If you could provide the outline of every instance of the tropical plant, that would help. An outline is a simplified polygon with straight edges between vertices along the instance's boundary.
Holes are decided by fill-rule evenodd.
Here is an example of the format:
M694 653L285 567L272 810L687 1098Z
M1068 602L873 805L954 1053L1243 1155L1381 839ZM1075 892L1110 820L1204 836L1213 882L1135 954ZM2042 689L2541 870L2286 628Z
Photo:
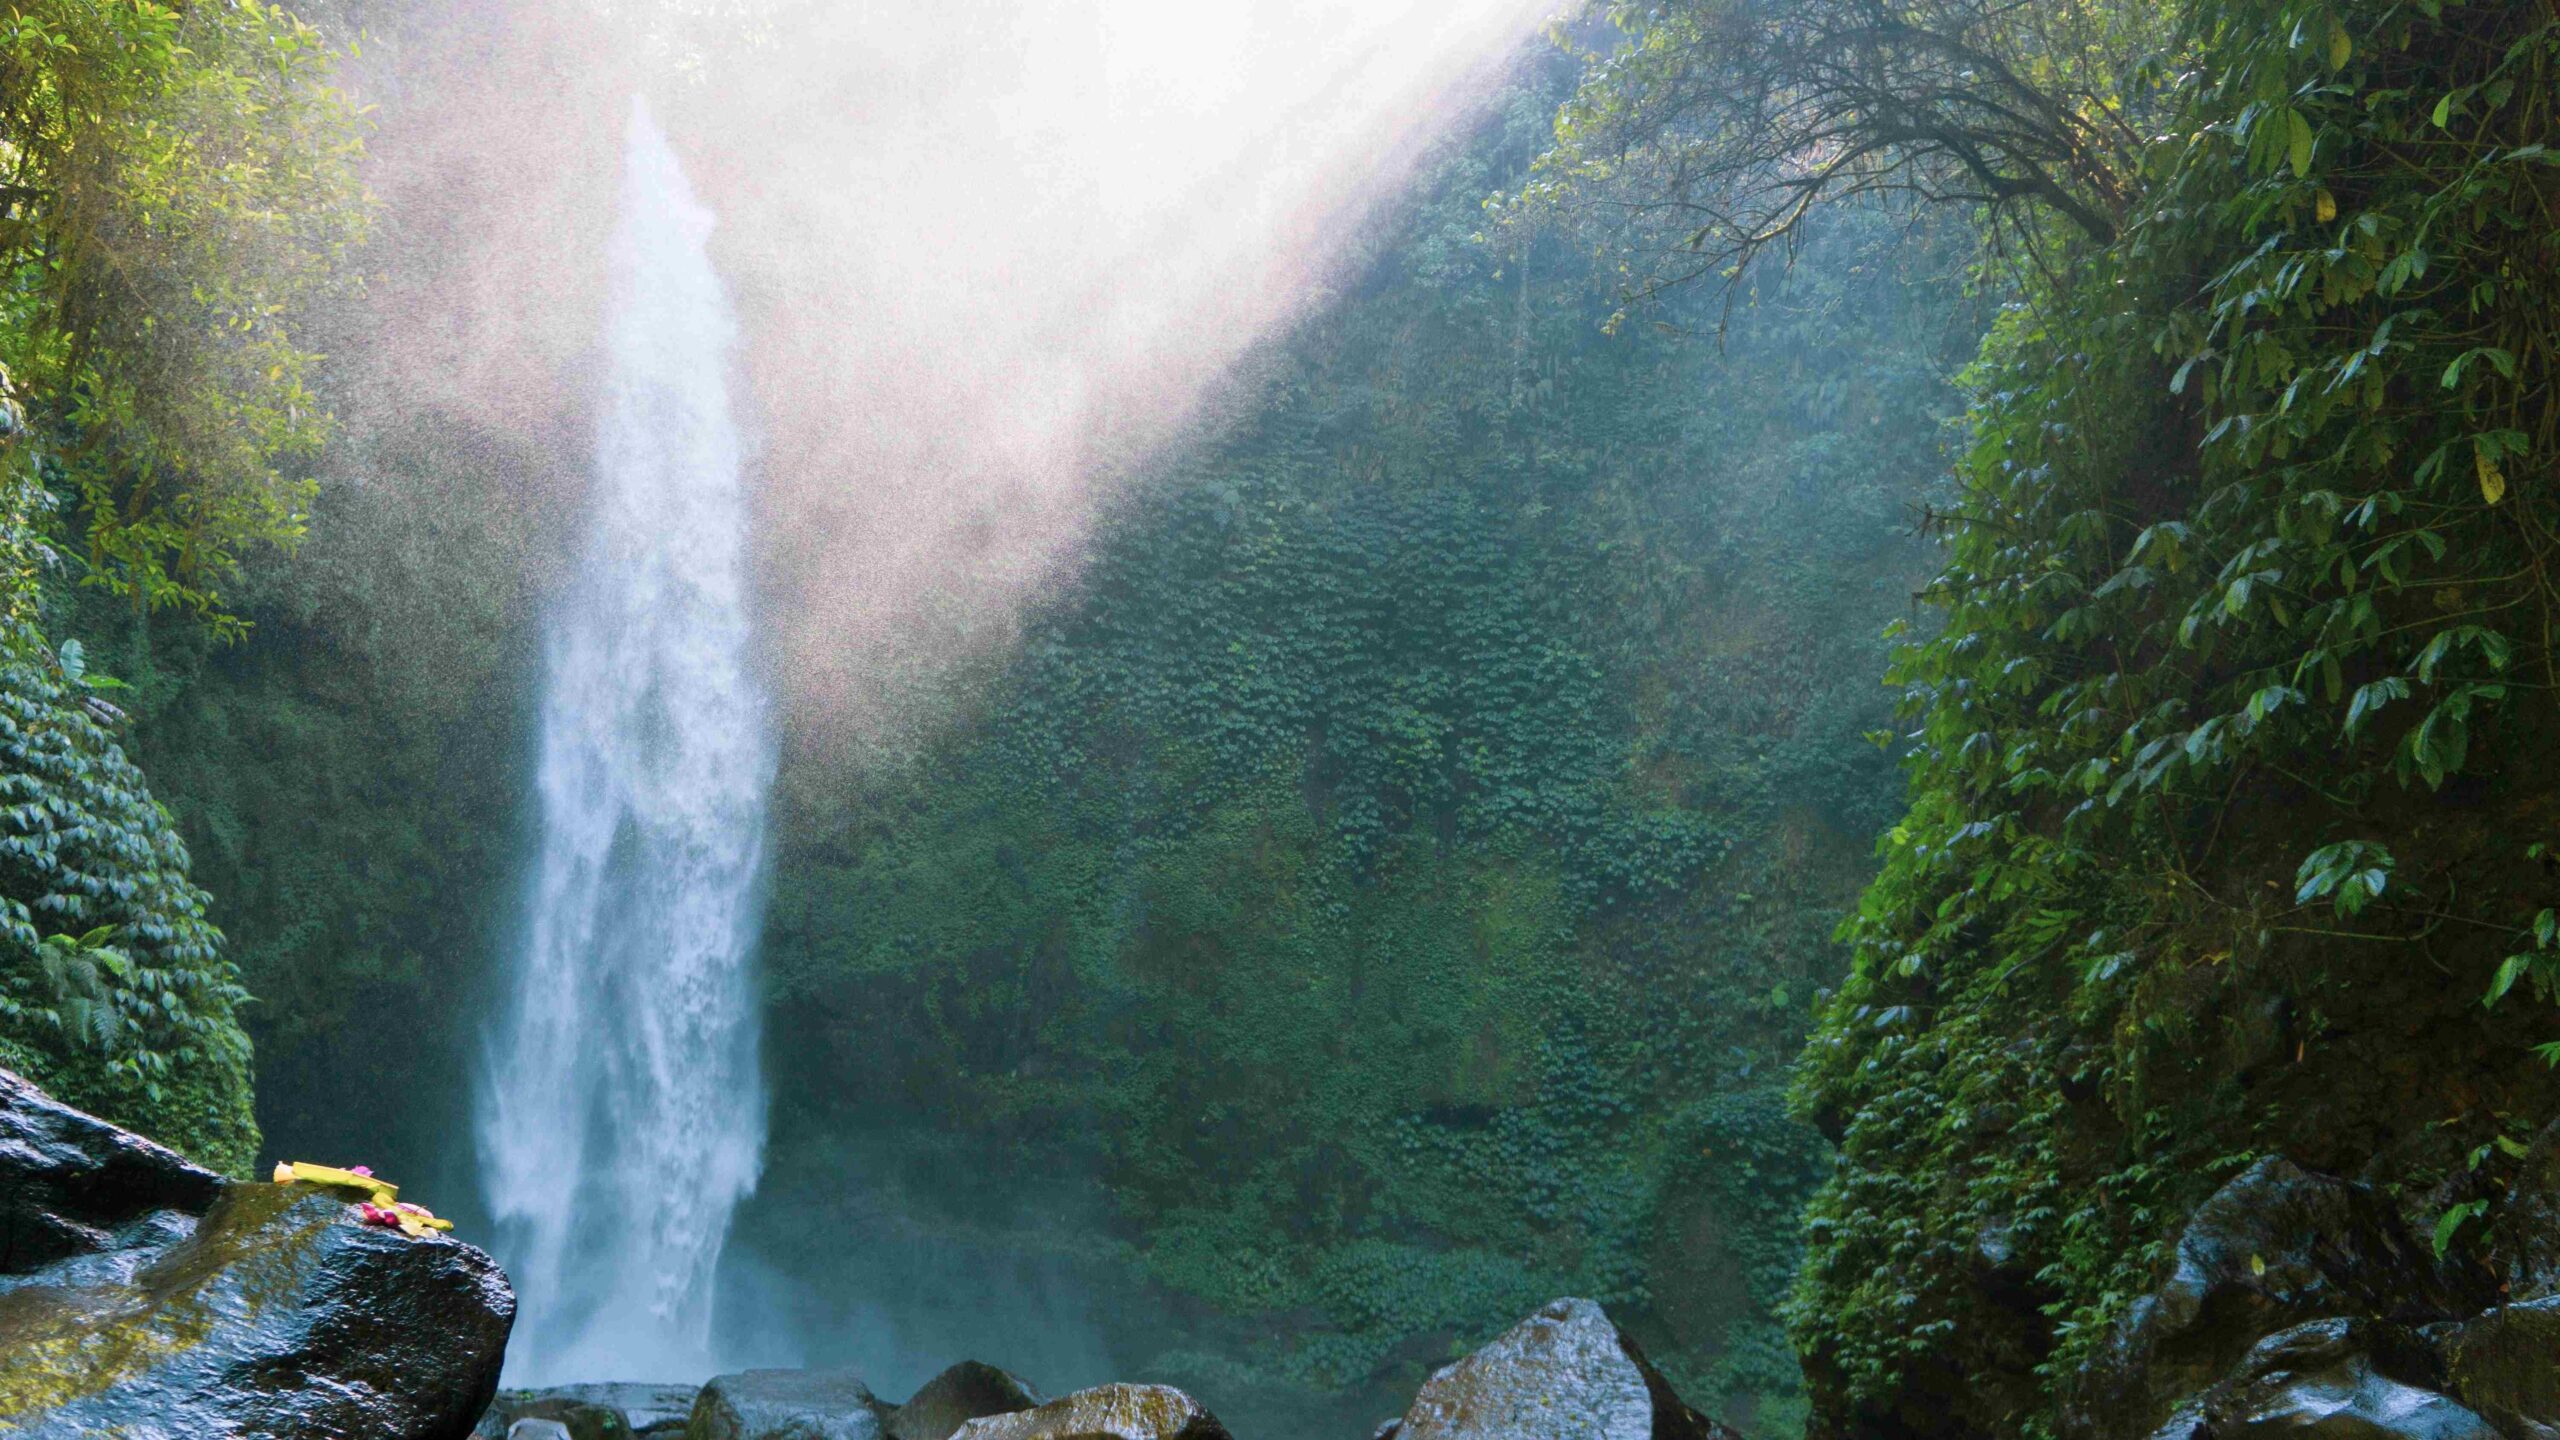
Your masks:
M330 425L310 386L318 358L301 339L303 311L341 281L367 211L354 169L361 139L355 106L329 83L335 53L312 26L260 0L195 5L143 0L25 0L0 15L0 357L8 399L31 419L38 443L13 447L14 480L67 494L75 513L45 522L85 580L148 609L178 606L233 634L241 623L223 610L218 588L255 546L289 546L301 537L313 488L307 467Z

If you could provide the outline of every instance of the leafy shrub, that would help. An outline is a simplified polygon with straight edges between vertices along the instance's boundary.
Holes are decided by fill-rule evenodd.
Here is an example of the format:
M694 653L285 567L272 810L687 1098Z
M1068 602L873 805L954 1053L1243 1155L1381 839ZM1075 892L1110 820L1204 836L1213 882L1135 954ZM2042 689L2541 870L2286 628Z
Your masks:
M250 1110L250 1047L235 1015L247 997L221 953L221 936L205 919L206 896L189 881L187 851L109 727L119 718L95 688L77 641L51 651L30 625L14 620L0 624L0 882L0 1049L9 1063L60 1095L238 1175L254 1165L258 1135Z

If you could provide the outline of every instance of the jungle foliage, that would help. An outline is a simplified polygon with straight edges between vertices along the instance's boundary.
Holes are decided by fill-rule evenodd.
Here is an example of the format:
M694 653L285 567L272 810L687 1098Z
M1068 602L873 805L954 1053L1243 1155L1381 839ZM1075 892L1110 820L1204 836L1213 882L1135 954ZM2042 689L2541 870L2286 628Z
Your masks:
M2560 981L2547 862L2552 769L2555 277L2560 277L2560 13L2521 0L2244 0L2181 8L2123 76L2122 112L2155 116L2121 170L2120 224L2091 228L2061 202L2025 206L1985 278L2013 299L1971 374L1970 440L1944 526L1950 563L1928 592L1944 628L1895 658L1909 727L1912 812L1885 837L1883 872L1845 929L1856 963L1807 1050L1800 1099L1841 1142L1840 1169L1814 1204L1808 1265L1790 1312L1828 1428L2044 1434L2071 1400L2073 1371L2152 1281L2185 1210L2219 1179L2267 1151L2384 1182L2445 1245L2496 1267L2497 1166L2555 1089L2527 1048L2549 1023L2517 1002ZM1885 168L1915 161L1882 111L1861 111ZM1585 113L1632 114L1599 71ZM2020 73L2069 76L2080 50ZM1770 12L1701 2L1669 13Z
M188 612L215 638L242 633L217 592L249 549L296 541L312 484L301 472L328 426L305 384L314 358L296 337L301 310L328 288L365 215L352 175L356 117L326 80L331 53L300 20L257 4L176 6L140 3L20 3L0 18L0 692L6 759L0 777L0 1056L72 1099L158 1135L221 1167L244 1171L256 1157L240 990L174 827L125 751L124 683L92 669L81 641L46 641L92 599Z
M254 546L288 546L302 535L313 484L306 471L330 425L309 384L317 359L300 336L307 306L340 284L368 214L353 171L361 137L352 104L329 84L334 53L316 30L285 10L259 4L62 3L13 4L0 26L0 383L46 437L43 484L73 500L77 519L48 533L77 540L66 549L82 580L150 609L181 606L226 633L240 623L222 610L218 588Z
M1499 123L1447 151L1320 319L1249 367L1219 426L1138 484L1102 525L1072 589L1033 618L1019 652L960 696L910 767L848 780L790 760L766 958L777 990L775 1169L744 1240L783 1256L860 1227L858 1198L830 1206L818 1172L837 1165L959 1216L1096 1175L1111 1232L1192 1321L1141 1361L1286 1430L1366 1423L1428 1370L1558 1293L1595 1295L1631 1321L1702 1403L1768 1434L1800 1424L1794 1368L1772 1316L1794 1266L1794 1213L1820 1169L1820 1146L1783 1108L1785 1063L1839 961L1827 938L1892 807L1892 762L1858 737L1886 718L1881 635L1927 567L1911 507L1941 469L1946 380L1977 332L1884 222L1830 226L1794 274L1742 297L1724 345L1704 336L1722 297L1704 297L1678 327L1603 336L1614 276L1580 241L1486 242L1481 197L1515 183L1551 129L1555 89L1516 93ZM846 1160L847 1094L880 1132Z
M220 934L206 921L206 895L189 881L187 850L113 735L119 714L95 690L77 641L53 651L25 621L8 620L0 635L0 845L0 1062L83 1107L129 1120L210 1165L241 1174L256 1161L249 1046L235 1016L246 995L220 951Z

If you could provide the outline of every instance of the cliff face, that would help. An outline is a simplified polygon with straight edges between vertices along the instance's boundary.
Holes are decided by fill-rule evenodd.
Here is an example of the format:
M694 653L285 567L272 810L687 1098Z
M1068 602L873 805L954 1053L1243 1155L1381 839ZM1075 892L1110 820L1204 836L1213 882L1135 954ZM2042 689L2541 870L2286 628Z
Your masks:
M2546 1296L2528 1176L2560 1088L2535 1048L2553 1034L2553 672L2554 336L2560 19L2536 4L2301 6L2269 2L2210 7L2123 234L2035 284L1986 344L1937 603L1946 627L1896 661L1911 723L1913 802L1850 929L1857 959L1807 1051L1800 1095L1841 1146L1842 1166L1813 1206L1811 1253L1792 1311L1822 1428L1836 1434L2044 1434L2072 1423L2077 1395L2113 1391L2128 1337L2183 1263L2182 1239L2269 1162L2348 1180L2466 1286L2459 1301L2366 1281L2280 1318L2355 1332L2223 1334L2301 1372L2364 1369L2424 1387L2449 1353L2361 1327L2466 1325L2467 1307ZM2255 1384L2218 1348L2160 1403Z

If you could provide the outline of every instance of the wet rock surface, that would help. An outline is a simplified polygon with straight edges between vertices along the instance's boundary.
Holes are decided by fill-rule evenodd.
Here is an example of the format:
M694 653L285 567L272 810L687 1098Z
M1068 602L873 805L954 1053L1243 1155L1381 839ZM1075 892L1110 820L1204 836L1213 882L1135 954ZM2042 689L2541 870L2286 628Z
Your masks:
M56 1101L17 1075L0 1069L0 1292L54 1279L48 1268L63 1262L90 1262L86 1273L104 1278L117 1272L114 1255L153 1250L183 1236L218 1197L224 1181L172 1151Z
M2467 1321L2437 1330L2435 1338L2449 1384L2471 1406L2508 1434L2542 1440L2560 1440L2560 1295L2519 1304L2497 1307Z
M952 1440L1233 1440L1226 1428L1192 1397L1177 1389L1158 1385L1111 1384L1079 1391L1029 1410L970 1421L956 1432Z
M778 1369L746 1371L714 1378L703 1387L693 1403L683 1434L686 1440L881 1440L886 1408L853 1372Z
M999 1368L976 1361L964 1361L941 1372L885 1417L884 1428L889 1440L947 1440L969 1421L1034 1409L1044 1402L1041 1396L1021 1379Z
M1596 1303L1583 1299L1560 1299L1464 1359L1439 1371L1426 1383L1394 1434L1401 1440L1739 1440L1734 1432L1689 1408Z
M0 1424L27 1438L114 1435L126 1440L215 1440L235 1436L362 1436L377 1440L460 1440L490 1400L515 1306L497 1265L477 1249L443 1237L416 1239L359 1224L354 1207L333 1193L302 1186L228 1184L166 1150L55 1102L15 1076L0 1072Z
M572 1440L670 1440L683 1434L699 1391L695 1386L628 1383L602 1383L500 1392L475 1433L490 1440L505 1440L519 1421L538 1420L558 1424Z
M2488 1273L2444 1267L2387 1203L2367 1187L2269 1158L2232 1181L2192 1215L2162 1287L2136 1303L2104 1352L2080 1376L2065 1417L2073 1434L2088 1440L2236 1440L2279 1435L2363 1440L2560 1440L2560 1300L2501 1305Z
M2259 1342L2225 1378L2186 1405L2158 1433L2163 1440L2296 1436L2357 1440L2403 1437L2407 1440L2498 1440L2498 1432L2480 1415L2446 1393L2446 1378L2437 1357L2415 1333L2389 1323L2333 1319L2287 1328Z

